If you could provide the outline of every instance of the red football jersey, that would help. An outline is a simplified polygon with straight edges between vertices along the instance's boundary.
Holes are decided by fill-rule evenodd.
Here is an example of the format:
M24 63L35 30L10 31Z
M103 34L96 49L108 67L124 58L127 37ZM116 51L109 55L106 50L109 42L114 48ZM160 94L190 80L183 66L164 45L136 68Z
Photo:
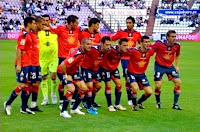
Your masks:
M134 48L130 48L128 51L129 55L130 53L130 58L128 67L128 71L131 73L136 74L141 74L145 73L146 70L151 56L154 54L154 51L150 46L147 52L141 52L141 51L140 47L136 47Z
M24 29L22 29L19 34L18 41L17 39L17 44L16 48L19 49L21 49L21 67L23 67L30 66L31 64L31 52L32 40L30 34ZM15 61L15 65L17 65L17 58Z
M92 33L88 31L90 30L87 29L83 29L85 30L81 31L79 38L80 44L83 38L89 38L94 46L95 45L96 45L100 43L101 39L101 33L99 32Z
M101 62L100 66L103 68L111 71L116 70L119 64L119 63L125 52L121 53L120 52L119 46L117 45L113 45L112 47L111 45L111 50L104 56L102 61Z
M82 68L88 69L93 71L97 71L99 68L100 62L101 62L103 57L105 53L102 53L101 50L101 46L99 45L94 45L96 46L92 46L90 51L87 53L86 54L82 64L81 65Z
M127 38L128 40L128 46L131 47L135 47L137 42L140 43L141 41L141 34L138 32L134 30L132 31L130 31L127 29L123 30L116 31L118 32L116 33L111 37L113 41L119 40L119 39L123 38ZM125 55L122 59L128 60L130 59L128 55L126 57Z
M37 34L34 32L30 32L30 35L32 39L31 54L31 60L32 66L39 66L39 40Z
M81 47L77 47L70 51L70 53L66 59L58 66L57 71L57 72L62 74L61 65L63 62L66 66L66 73L71 75L75 73L76 73L76 72L79 68L79 67L81 64L83 60L85 53L82 52Z
M50 28L50 30L53 34L54 33L58 35L58 57L62 58L66 58L68 55L71 48L76 48L78 45L78 38L80 31L80 27L78 27L74 30L69 30L69 28L67 27L61 26L56 27L58 28Z
M176 43L175 42L173 46L167 46L167 41L161 42L163 41L157 41L152 45L150 46L155 50L156 54L156 55L155 59L157 63L163 66L170 67L173 65L173 62L175 58L175 56L179 56L180 54L180 44Z

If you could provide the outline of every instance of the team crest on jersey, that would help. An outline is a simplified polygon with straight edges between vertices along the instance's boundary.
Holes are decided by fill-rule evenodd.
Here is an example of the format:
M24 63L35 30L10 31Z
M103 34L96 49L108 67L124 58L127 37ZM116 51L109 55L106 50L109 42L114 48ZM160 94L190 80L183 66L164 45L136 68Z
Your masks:
M145 58L146 57L146 53L142 53L142 58Z
M101 54L100 57L102 58L104 55L105 54Z
M25 45L25 39L21 39L20 44L21 45Z
M121 57L121 54L119 53L118 52L117 57Z
M172 48L171 47L167 47L167 51L171 51Z
M45 31L46 36L49 36L49 31Z
M94 38L94 34L91 34L91 38Z
M73 34L73 31L71 30L70 29L69 34Z
M71 64L74 60L74 58L72 57L68 59L68 63L70 63Z
M132 37L132 33L129 33L128 36L131 37Z

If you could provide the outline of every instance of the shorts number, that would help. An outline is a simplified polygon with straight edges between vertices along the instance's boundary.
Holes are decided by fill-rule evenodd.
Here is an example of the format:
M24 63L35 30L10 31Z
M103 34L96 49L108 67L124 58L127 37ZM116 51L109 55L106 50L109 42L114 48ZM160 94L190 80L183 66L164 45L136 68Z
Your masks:
M92 74L90 73L88 73L88 78L92 78Z
M131 79L135 79L135 77L131 75Z
M110 72L106 72L108 78L110 78Z
M156 74L156 78L159 78L160 76L160 72L157 72Z
M31 77L32 79L36 79L36 73L32 72L31 73Z

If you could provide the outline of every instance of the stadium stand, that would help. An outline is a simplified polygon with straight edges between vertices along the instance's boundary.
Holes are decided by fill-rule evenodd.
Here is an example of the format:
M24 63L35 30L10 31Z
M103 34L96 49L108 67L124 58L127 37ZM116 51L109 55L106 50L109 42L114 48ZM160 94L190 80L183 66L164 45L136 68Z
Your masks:
M125 15L124 14L110 15L110 14L105 12L106 9L111 9L109 10L115 11L119 10L123 12L123 11L128 10L142 9L146 9L147 13L147 15L134 16L132 15L135 19L136 20L135 27L134 29L142 33L143 35L146 31L146 27L148 23L148 14L150 13L150 9L152 2L152 0L136 0L129 2L130 1L112 0L87 0L87 1L92 7L93 9L97 11L110 27L115 32L120 29L124 29L126 28L126 24L125 21L128 16L131 16L131 14Z
M200 15L198 14L193 14L175 15L166 15L157 13L154 25L153 33L160 33L162 34L166 32L171 29L176 30L178 34L187 34L191 33L199 26L200 22ZM166 2L166 0L162 0L160 1L159 2L158 9L189 9L189 8L188 4L189 0L181 0L179 3L179 0L178 0L174 2L167 0L169 2ZM200 2L199 1L195 1L192 6L191 10L195 9L199 9ZM170 6L172 7L169 7Z
M79 24L82 28L86 28L88 25L88 17L96 17L95 15L83 2L75 1L72 2L68 1L65 2L61 1L50 0L50 2L47 2L43 0L34 2L30 1L22 2L19 0L13 0L9 1L3 0L4 1L0 1L0 32L14 32L18 31L22 27L21 23L23 23L23 19L30 14L34 14L37 16L45 14L49 14L51 16L54 23L51 24L55 25L59 25L65 22L65 18L69 15L73 14L79 17ZM106 26L105 28L104 24L100 24L100 30L106 31L105 30ZM57 21L56 23L54 22Z

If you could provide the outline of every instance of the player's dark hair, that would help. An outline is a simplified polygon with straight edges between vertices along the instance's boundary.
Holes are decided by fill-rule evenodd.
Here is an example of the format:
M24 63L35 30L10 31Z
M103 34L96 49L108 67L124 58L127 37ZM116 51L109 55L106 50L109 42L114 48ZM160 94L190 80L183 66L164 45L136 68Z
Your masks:
M50 16L46 14L45 14L41 16L44 17L48 17L50 21Z
M66 19L68 24L70 24L72 22L73 23L78 19L80 19L78 17L74 15L71 15L66 18L68 19Z
M169 30L166 34L167 37L169 37L171 33L176 33L176 31L174 30Z
M102 43L104 44L107 39L107 41L111 41L111 40L110 36L104 36L101 40Z
M130 16L126 18L126 20L130 19L133 23L134 24L135 23L135 19L131 16Z
M36 22L42 22L43 18L39 16L36 17Z
M100 20L96 18L92 18L89 20L89 24L88 24L90 28L92 25L93 24L100 23Z
M31 24L35 19L32 17L26 17L24 20L24 26L27 27L29 22Z
M128 42L128 39L126 38L121 38L119 41L120 46L123 42Z
M142 36L141 41L142 43L144 40L145 39L151 39L147 36Z

